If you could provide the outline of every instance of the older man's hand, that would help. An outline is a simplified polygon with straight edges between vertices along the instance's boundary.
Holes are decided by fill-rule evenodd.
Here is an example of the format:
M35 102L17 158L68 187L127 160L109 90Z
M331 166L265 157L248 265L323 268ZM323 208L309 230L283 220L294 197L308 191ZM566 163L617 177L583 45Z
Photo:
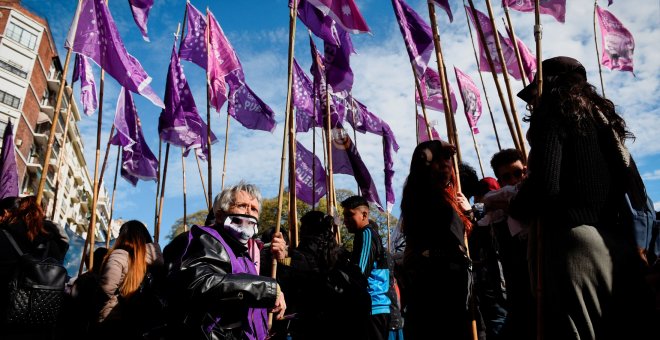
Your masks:
M288 255L288 248L281 232L276 232L273 236L271 243L271 252L274 259L279 260L285 259Z

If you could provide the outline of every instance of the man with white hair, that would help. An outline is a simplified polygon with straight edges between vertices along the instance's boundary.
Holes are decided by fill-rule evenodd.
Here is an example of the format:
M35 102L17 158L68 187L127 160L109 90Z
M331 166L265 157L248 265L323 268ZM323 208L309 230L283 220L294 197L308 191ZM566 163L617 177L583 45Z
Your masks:
M173 287L173 295L180 299L175 312L180 326L178 330L183 338L212 339L265 339L267 335L267 309L271 310L277 319L282 318L286 307L284 297L275 279L258 275L254 257L249 256L252 252L250 248L256 246L252 240L253 236L257 233L258 219L261 206L261 194L256 186L242 182L225 189L214 199L213 209L215 224L203 227L193 226L187 236L187 245L181 256L180 265L171 268L169 276ZM286 258L286 245L280 233L273 236L272 255L277 259Z

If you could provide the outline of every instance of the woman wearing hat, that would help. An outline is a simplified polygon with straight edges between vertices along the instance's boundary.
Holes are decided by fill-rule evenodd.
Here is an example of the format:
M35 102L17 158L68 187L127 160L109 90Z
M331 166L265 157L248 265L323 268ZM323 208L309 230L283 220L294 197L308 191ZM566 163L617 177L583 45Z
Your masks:
M529 174L510 207L510 215L521 220L538 223L542 234L540 257L542 284L542 323L540 327L546 339L621 339L646 338L652 304L642 274L642 261L637 254L632 233L617 224L619 205L623 196L623 169L611 140L612 132L622 141L633 137L621 116L617 114L613 103L599 95L594 86L588 83L585 69L577 60L567 57L556 57L543 61L543 92L537 99L537 86L535 81L517 95L527 102L531 113L524 120L530 123L527 138L531 147L528 166Z

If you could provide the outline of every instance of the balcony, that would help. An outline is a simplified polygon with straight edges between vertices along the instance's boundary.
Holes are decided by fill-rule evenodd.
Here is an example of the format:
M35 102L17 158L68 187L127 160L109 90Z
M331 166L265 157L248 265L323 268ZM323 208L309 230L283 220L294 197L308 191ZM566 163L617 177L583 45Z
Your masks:
M72 203L80 203L80 197L76 194L75 194L71 196L70 199Z
M54 113L54 107L53 107L48 99L45 99L40 102L40 108L41 112L45 113L49 118L52 118Z
M49 75L49 77L47 80L48 85L48 89L56 93L59 89L61 83L60 79L59 81L60 73L58 72L54 75Z
M74 171L73 169L73 177L76 184L81 185L82 185L83 181L82 171L78 168L77 167Z
M41 162L39 158L32 155L29 159L27 164L26 165L27 171L28 171L33 174L38 175L42 172L43 168L41 164Z

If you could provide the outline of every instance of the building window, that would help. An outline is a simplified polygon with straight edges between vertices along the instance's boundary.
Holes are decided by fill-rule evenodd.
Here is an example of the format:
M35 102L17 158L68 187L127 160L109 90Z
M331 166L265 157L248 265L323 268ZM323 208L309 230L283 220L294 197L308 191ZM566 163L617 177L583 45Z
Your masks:
M29 49L34 50L36 44L37 36L12 22L13 23L9 23L5 32L5 36L26 47Z
M2 68L18 76L23 78L27 78L27 72L23 71L21 67L10 61L0 60L0 68Z
M0 102L1 102L12 107L16 109L18 109L20 105L20 99L17 97L0 90Z

